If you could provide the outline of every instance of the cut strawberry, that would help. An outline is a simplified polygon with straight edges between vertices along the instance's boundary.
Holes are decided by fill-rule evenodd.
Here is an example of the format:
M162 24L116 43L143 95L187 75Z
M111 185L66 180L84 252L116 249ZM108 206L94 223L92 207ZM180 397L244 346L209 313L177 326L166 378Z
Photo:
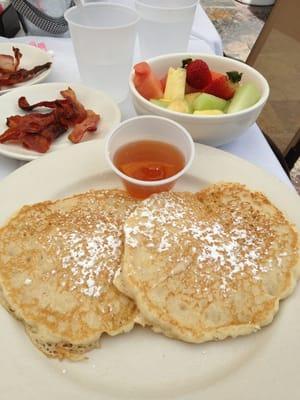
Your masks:
M183 67L185 67L187 71L187 75L186 80L189 85L193 88L198 91L201 90L209 84L212 80L211 73L207 64L202 60L198 59L193 61L190 59L185 59L187 60L183 60Z
M240 80L241 80L242 74L236 71L227 72L227 77L226 75L222 75L213 80L212 82L203 89L203 92L222 98L226 100L231 99L233 96Z
M163 97L163 92L160 80L156 78L150 66L146 62L142 62L135 65L134 68L135 69L134 84L137 90L144 98L148 99L159 99Z

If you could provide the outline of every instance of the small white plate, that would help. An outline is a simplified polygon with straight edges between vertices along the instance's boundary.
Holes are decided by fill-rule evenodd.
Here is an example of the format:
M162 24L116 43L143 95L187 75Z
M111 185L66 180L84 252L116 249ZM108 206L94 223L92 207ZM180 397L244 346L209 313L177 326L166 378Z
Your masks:
M79 101L83 104L86 109L90 109L101 115L97 131L86 135L82 141L98 140L107 134L120 123L121 115L120 111L117 105L109 96L104 93L84 86L79 84L65 83L46 83L23 88L19 88L1 97L0 98L0 135L7 129L6 118L12 115L25 115L26 113L18 107L18 98L25 95L30 104L45 100L50 101L62 98L60 91L70 87L74 90ZM44 155L40 153L26 149L20 144L7 142L0 145L0 153L8 157L29 161ZM53 152L69 146L75 146L68 140L68 136L70 129L54 141L47 153Z
M0 306L0 351L2 363L0 383L0 400L101 400L255 400L268 400L297 399L299 390L300 352L300 287L290 297L281 302L279 311L273 323L255 334L239 338L196 345L169 339L148 329L136 328L129 333L111 337L104 335L101 339L101 348L87 354L88 359L81 362L60 361L48 359L35 348L25 333L22 325ZM104 153L104 140L73 146L65 150L50 154L20 168L3 180L0 186L0 226L23 205L40 201L60 198L94 188L116 188L122 184L108 165ZM194 161L189 171L176 184L175 190L186 191L197 191L210 184L220 181L234 181L246 184L252 189L263 191L286 215L300 230L300 199L296 192L262 170L239 158L218 149L196 144Z
M17 47L21 51L22 55L20 62L19 68L31 69L38 65L44 64L48 62L53 62L53 57L47 52L36 47L29 45L21 43L15 43L7 42L5 43L0 43L0 54L13 55L12 47ZM7 88L0 90L0 95L10 91L18 87L29 86L35 84L44 80L48 76L52 69L52 65L48 69L35 76L31 79L27 81L17 84Z

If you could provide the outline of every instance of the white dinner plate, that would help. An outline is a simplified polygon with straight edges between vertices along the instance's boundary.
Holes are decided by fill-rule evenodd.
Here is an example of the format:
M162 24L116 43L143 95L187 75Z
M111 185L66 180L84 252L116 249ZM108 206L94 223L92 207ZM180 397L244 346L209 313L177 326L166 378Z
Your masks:
M60 91L66 89L70 86L74 90L79 101L83 104L86 109L90 109L99 114L101 119L99 123L97 131L85 135L82 141L93 141L98 140L103 137L113 129L120 123L121 116L120 111L116 103L107 95L103 92L89 88L80 84L64 83L48 83L40 84L24 88L19 88L5 95L0 97L0 134L7 130L6 118L12 115L23 115L28 114L18 107L18 98L24 95L30 103L34 103L45 100L49 101L62 98ZM32 160L45 155L25 148L20 144L7 142L5 143L0 143L0 154L21 160ZM67 137L71 130L70 129L60 136L52 143L48 153L54 152L63 148L70 146L76 146L76 144L71 143Z
M38 65L44 64L48 62L53 62L53 57L49 53L34 46L29 45L21 43L1 42L0 45L0 54L13 55L12 47L15 47L19 48L22 54L22 59L21 57L19 68L31 69ZM43 81L50 73L52 68L52 64L48 69L35 76L31 79L7 88L0 89L0 95L4 93L8 92L18 87L30 86L37 83Z
M0 308L0 349L1 359L0 400L85 400L155 400L175 399L180 400L263 400L297 399L300 365L300 292L298 287L291 297L281 303L280 311L271 325L252 335L223 341L195 345L169 339L148 329L136 328L129 333L113 337L103 336L100 349L88 353L88 359L81 362L58 361L49 359L37 350L26 335L21 323L12 318L4 309ZM104 141L84 143L39 159L18 169L0 183L1 214L0 225L22 205L48 199L54 199L93 188L110 188L120 186L120 182L107 165L104 155ZM247 184L251 188L261 190L300 228L300 199L294 191L260 169L245 161L220 150L197 144L195 160L188 174L177 183L176 190L189 190L196 191L209 184L219 181L235 181Z

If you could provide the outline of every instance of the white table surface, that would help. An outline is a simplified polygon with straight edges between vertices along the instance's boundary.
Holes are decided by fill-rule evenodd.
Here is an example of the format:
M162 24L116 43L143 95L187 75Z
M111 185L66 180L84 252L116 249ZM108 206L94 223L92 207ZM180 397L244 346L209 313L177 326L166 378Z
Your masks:
M223 146L221 148L229 152L249 161L266 170L277 177L288 185L292 185L271 149L266 141L257 125L256 124L251 127L240 137L233 142ZM79 75L70 38L60 38L38 37L28 37L16 38L10 41L17 41L29 43L33 41L37 44L44 43L49 51L53 51L54 57L54 61L53 70L46 80L50 82L67 81L68 83L81 81ZM7 158L0 154L0 180L25 163L20 161ZM189 52L197 52L212 53L213 51L206 41L201 40L192 35L189 46ZM129 98L125 102L120 105L123 120L136 115ZM138 46L136 52L135 61L139 59ZM0 37L0 41L8 40Z

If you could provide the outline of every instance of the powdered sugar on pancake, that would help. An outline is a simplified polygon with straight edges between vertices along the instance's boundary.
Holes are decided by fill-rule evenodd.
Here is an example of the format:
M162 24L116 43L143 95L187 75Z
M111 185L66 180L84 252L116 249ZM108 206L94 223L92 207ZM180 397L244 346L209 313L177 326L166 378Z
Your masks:
M151 248L159 254L166 253L168 260L174 263L175 268L180 261L180 257L190 261L186 265L192 262L197 263L198 267L194 272L195 288L200 280L203 291L212 285L212 280L219 282L219 289L226 296L230 282L242 278L246 273L250 280L261 280L261 273L267 272L269 263L268 259L272 257L272 243L275 237L268 219L262 217L258 218L256 224L250 225L248 219L249 215L245 215L239 210L235 211L229 207L215 213L208 213L206 208L195 198L187 201L185 197L175 193L164 193L163 196L155 195L145 201L133 214L129 224L125 223L125 244L133 248L138 247L142 242L147 248ZM277 258L283 257L287 255L283 252ZM182 250L173 251L181 246ZM173 269L168 273L173 274Z

